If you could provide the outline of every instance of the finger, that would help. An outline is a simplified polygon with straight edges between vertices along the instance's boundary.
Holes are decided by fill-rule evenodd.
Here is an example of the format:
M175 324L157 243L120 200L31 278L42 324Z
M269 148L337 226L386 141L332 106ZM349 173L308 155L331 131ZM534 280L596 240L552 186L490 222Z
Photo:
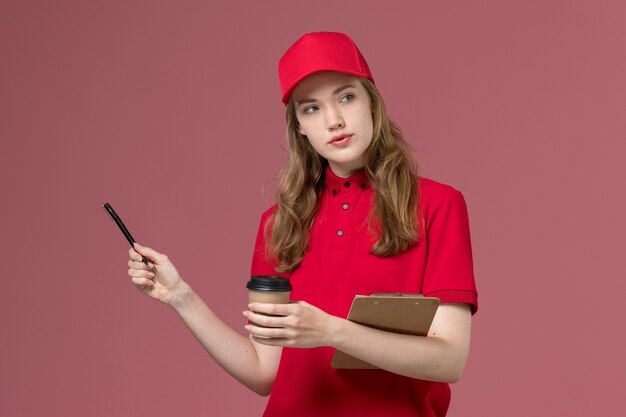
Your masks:
M153 264L150 263L147 265L140 261L129 260L128 262L128 266L131 268L139 270L146 269L152 269L153 265Z
M143 285L144 286L150 286L150 287L154 285L154 281L153 281L150 279L142 277L132 277L132 279L131 280L134 285L139 286Z
M129 255L131 259L137 259L141 260L141 254L132 247L129 250Z
M142 277L152 279L155 277L155 273L151 271L145 270L138 270L130 268L128 271L129 276L134 277Z
M250 335L250 338L254 341L261 344L271 346L287 346L290 342L286 339L264 338L253 336L255 335Z
M134 247L135 251L141 255L143 255L153 261L157 264L163 264L168 262L168 257L164 254L162 254L151 248L146 246L143 246L135 242Z
M256 313L251 311L247 311L245 315L250 321L259 325L268 327L281 328L286 327L287 322L287 318L283 316L274 317Z
M250 332L252 336L255 336L263 338L284 339L286 334L285 329L275 328L270 328L260 327L253 324L248 324L243 327Z
M283 304L261 303L252 303L248 305L250 310L261 313L276 315L281 316L285 316L293 313L299 304Z
M136 269L147 269L151 271L156 272L156 270L153 263L148 261L148 265L147 265L140 261L135 261L131 260L127 262L129 267Z

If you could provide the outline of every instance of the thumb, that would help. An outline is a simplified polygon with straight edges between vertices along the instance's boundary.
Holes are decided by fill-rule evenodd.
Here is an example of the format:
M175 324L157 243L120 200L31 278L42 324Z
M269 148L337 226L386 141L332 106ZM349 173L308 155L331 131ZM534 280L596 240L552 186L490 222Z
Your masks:
M140 254L148 258L154 262L160 264L164 263L166 256L160 253L149 247L141 245L135 242L134 245L134 250Z

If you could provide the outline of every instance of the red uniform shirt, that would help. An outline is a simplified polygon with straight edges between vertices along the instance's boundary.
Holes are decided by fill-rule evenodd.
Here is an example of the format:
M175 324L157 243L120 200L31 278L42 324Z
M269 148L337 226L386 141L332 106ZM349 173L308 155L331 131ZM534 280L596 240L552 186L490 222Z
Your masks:
M306 301L333 315L346 318L355 295L368 295L374 293L417 293L439 298L442 303L461 302L470 304L474 314L478 306L473 270L467 210L462 194L451 187L425 178L419 178L420 202L424 230L418 243L402 253L386 258L380 258L369 253L376 239L368 231L367 223L375 192L369 185L363 169L346 179L335 176L327 167L325 188L321 195L320 208L310 232L310 246L300 266L293 273L281 275L290 278L293 286L292 299ZM450 391L448 384L414 379L381 370L340 370L331 368L330 364L334 349L327 347L309 349L283 348L279 369L264 416L268 417L291 416L395 416L444 416L449 405ZM262 215L252 263L252 275L277 275L272 262L265 259L264 225L274 206Z

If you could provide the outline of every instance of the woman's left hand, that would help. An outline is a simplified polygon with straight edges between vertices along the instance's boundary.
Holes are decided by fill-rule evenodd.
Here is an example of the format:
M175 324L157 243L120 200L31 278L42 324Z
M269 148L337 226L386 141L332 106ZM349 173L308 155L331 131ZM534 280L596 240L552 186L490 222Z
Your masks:
M310 348L322 346L330 346L334 327L339 319L304 301L300 301L286 304L251 303L248 310L242 313L251 323L245 326L250 333L254 341L265 345L294 347L301 348ZM260 327L255 324L261 325L267 327ZM264 313L272 315L267 317Z

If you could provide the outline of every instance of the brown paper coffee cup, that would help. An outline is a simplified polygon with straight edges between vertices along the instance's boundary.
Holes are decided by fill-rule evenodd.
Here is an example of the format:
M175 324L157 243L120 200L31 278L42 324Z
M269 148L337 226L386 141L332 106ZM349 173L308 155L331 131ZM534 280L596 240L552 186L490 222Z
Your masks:
M283 278L272 276L251 276L251 277L246 286L248 288L249 302L269 303L278 304L287 304L289 303L292 287L288 278ZM253 323L260 327L267 327L256 323ZM268 314L258 313L268 316L274 316Z

